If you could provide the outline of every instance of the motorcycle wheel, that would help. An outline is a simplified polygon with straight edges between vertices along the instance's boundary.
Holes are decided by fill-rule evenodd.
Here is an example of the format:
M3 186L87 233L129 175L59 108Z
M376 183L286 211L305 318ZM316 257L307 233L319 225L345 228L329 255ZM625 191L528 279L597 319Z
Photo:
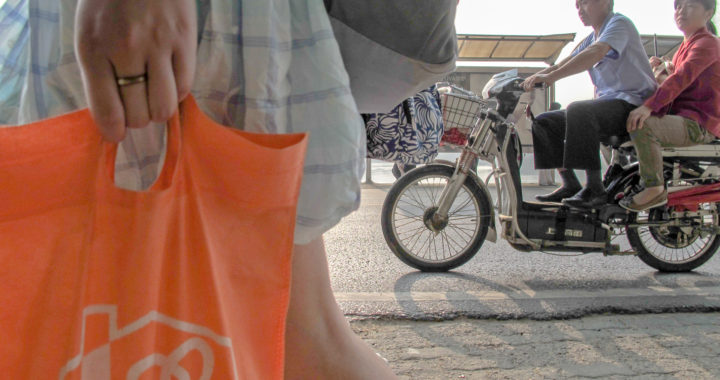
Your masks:
M690 271L702 265L712 257L720 246L720 236L707 230L719 227L718 213L711 215L700 216L689 219L695 227L641 227L628 229L627 237L631 245L638 253L638 257L648 265L662 272L685 272ZM656 222L663 220L663 215L666 211L661 207L644 212L636 213L631 216L631 222L643 221ZM706 204L702 205L705 210L710 208L717 211L718 207L716 204ZM702 231L702 225L706 227L706 231Z
M454 168L446 165L427 165L409 172L396 181L385 198L381 216L381 224L385 239L392 252L402 261L413 268L428 272L440 272L447 271L462 265L472 258L480 249L487 235L491 214L491 201L481 187L470 176L466 179L450 209L448 223L436 232L432 231L426 224L437 209L437 204L441 194L454 172Z

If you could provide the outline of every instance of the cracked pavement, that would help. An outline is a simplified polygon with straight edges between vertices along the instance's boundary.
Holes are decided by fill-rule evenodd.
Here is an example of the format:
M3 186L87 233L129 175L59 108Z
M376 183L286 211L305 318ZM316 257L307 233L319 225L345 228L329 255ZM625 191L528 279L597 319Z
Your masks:
M392 320L359 320L351 322L353 329L388 361L401 379L562 379L566 378L589 379L720 379L720 313L680 313L672 314L588 316L580 319L549 321L515 320L510 321L461 319L437 322Z

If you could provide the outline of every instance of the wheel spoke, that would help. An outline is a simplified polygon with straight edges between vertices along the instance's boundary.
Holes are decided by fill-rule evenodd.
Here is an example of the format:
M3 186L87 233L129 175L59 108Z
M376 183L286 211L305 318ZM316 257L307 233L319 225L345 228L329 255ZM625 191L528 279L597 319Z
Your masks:
M448 241L452 241L455 245L455 246L459 247L460 250L464 250L465 247L461 244L457 242L452 238L444 231L442 233L445 235L448 240Z
M454 213L453 211L449 212L450 217L451 216L463 209L473 201L473 198L471 197L467 197L469 198L460 205L456 207Z
M693 220L685 219L675 220L681 224L659 227L641 227L629 230L628 238L634 236L640 244L641 254L651 256L660 261L672 265L681 265L693 262L708 253L719 237L714 234L707 234L699 229L706 226L715 227L719 225L717 212L711 214L698 216ZM666 219L658 219L659 215L652 212L646 215L640 215L635 219L639 224L651 222L666 221ZM699 210L713 211L705 206ZM692 229L686 228L693 225Z
M420 177L400 192L394 206L394 213L391 219L393 233L402 251L423 261L432 262L443 262L451 260L466 252L478 234L480 226L483 221L480 211L479 194L473 194L467 186L463 184L448 213L448 224L437 234L426 227L424 219L428 211L437 206L440 197L448 183L448 176L435 174L425 177Z
M419 194L417 190L416 190L412 193L408 193L408 196L409 200L413 201L412 203L407 200L404 201L409 204L413 204L417 205L421 209L425 207L425 205L422 201L421 195Z

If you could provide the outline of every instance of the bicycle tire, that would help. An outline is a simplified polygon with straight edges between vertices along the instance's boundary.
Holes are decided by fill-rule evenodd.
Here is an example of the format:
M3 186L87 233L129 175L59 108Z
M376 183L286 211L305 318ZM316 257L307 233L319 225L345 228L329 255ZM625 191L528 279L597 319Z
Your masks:
M419 255L401 241L397 216L399 204L404 194L414 186L419 186L424 179L433 178L447 182L452 176L454 172L454 167L440 164L431 164L412 170L397 180L389 191L384 202L381 217L381 223L384 237L393 254L406 264L414 268L427 272L443 272L459 267L471 259L480 249L487 235L491 214L491 201L474 178L468 177L461 188L461 192L468 196L477 213L476 225L471 235L464 244L457 244L463 246L458 254L451 257L440 259L430 259ZM426 205L416 200L416 207L419 215L421 207L424 216L434 205L429 203ZM423 231L421 223L417 233L428 233L428 241L435 239L427 225ZM451 215L448 227L455 216L451 207ZM462 218L472 220L471 216L462 215ZM453 207L457 206L457 198L453 205ZM443 230L437 236L447 231ZM447 243L448 248L453 244ZM446 232L445 238L449 238ZM460 215L456 219L460 219Z

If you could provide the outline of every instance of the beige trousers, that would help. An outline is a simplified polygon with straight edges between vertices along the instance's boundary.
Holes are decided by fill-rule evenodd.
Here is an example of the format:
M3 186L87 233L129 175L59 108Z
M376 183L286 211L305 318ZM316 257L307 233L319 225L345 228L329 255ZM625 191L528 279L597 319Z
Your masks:
M647 119L641 129L631 132L630 135L635 145L640 167L640 172L642 183L646 188L664 185L662 170L663 166L662 147L683 147L707 143L717 138L693 120L674 115L667 115L662 117L651 116Z

